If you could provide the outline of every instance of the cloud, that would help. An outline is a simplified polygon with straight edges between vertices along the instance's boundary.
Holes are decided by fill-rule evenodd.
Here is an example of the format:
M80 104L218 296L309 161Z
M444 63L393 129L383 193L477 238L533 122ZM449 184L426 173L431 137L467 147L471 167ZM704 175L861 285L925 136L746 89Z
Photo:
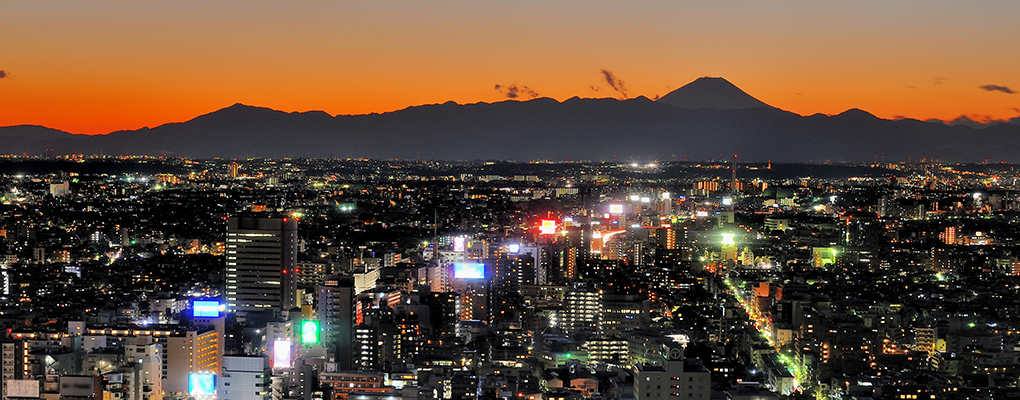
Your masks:
M1020 108L1014 108L1016 107L1012 108L1011 109L1015 112L1016 112L1020 113Z
M3 70L0 70L0 79L5 78L9 76L9 73Z
M515 99L523 96L532 99L539 97L539 93L527 86L521 85L519 86L515 84L507 85L495 84L495 90L496 90L510 99Z
M987 91L997 91L1009 94L1017 93L1006 86L992 85L983 85L978 87Z
M933 83L936 85L940 85L945 81L949 79L947 78L941 77L937 77L933 79Z
M612 72L602 68L601 73L609 87L622 95L625 99L629 97L627 93L624 82L615 76Z

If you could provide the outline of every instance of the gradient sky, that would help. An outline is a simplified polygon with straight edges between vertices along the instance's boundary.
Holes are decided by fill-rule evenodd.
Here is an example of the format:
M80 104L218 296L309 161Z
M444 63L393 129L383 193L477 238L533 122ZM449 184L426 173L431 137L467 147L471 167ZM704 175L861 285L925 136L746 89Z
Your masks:
M182 121L238 102L288 111L323 110L334 115L393 111L415 105L453 101L465 103L502 101L507 96L494 85L526 86L541 96L554 98L623 96L610 88L600 71L606 69L623 81L629 97L663 95L701 76L722 76L769 105L805 115L861 108L882 117L1003 119L1020 116L1020 92L1020 71L1020 1L789 1L785 0L661 1L546 0L398 1L256 0L94 1L0 0L0 125L39 124L76 133L102 133Z

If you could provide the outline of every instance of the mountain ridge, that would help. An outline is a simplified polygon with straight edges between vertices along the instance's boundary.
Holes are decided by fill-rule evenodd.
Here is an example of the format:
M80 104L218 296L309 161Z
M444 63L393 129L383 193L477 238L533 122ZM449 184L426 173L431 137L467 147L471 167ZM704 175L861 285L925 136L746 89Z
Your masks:
M680 159L717 159L723 154L740 154L743 160L805 162L842 161L904 161L923 158L960 162L990 160L1020 162L1020 157L1007 150L1020 146L1020 125L1008 122L985 127L939 124L911 119L887 120L856 108L834 115L818 114L803 116L766 105L741 108L686 108L642 97L624 100L574 97L561 102L550 98L460 105L452 102L409 107L388 113L334 116L322 111L287 112L239 103L184 121L133 130L121 130L102 135L78 135L39 126L0 127L0 154L43 154L48 149L57 154L171 154L193 158L300 157L347 157L385 159L484 160L549 160Z

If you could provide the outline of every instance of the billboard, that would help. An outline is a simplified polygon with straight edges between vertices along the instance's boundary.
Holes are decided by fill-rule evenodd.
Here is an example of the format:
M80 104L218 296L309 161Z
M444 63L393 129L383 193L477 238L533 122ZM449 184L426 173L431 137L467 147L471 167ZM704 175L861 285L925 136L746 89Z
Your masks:
M454 251L457 252L464 252L465 250L465 238L463 237L455 237L454 240Z
M189 395L194 396L215 396L215 375L210 373L189 373Z
M508 254L518 254L520 251L520 244L509 244L506 246Z
M204 300L195 300L192 304L193 316L197 318L208 317L215 318L220 316L220 301Z
M454 263L454 279L484 279L484 270L485 272L484 264L478 263Z
M6 387L7 397L32 398L40 398L40 383L38 380L18 379L8 379L6 382Z
M291 356L291 340L276 340L273 345L273 368L290 368L292 363Z
M67 375L59 377L60 391L60 397L92 397L95 395L94 384L95 379L91 376L78 376Z
M304 344L316 344L320 342L319 335L319 330L320 326L318 321L308 320L304 320L301 325L301 342Z
M612 214L620 214L624 213L624 208L622 204L610 204L609 207L609 213Z
M539 228L540 235L552 235L556 233L556 220L547 220L543 219Z

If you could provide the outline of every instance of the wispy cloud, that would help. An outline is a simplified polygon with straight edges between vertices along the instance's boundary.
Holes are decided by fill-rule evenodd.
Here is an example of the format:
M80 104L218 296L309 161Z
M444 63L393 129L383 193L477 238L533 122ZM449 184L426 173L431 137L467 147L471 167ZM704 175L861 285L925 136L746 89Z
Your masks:
M997 85L989 85L985 85L979 86L979 88L988 91L996 91L1009 94L1017 93L1008 87Z
M536 98L540 95L538 92L524 85L517 86L516 84L508 85L495 84L495 90L496 90L505 96L510 99L515 99L523 96L532 99Z
M615 76L611 71L602 68L601 73L606 83L611 88L623 96L624 99L629 98L624 82L620 79Z
M0 70L0 79L5 78L9 76L9 73L3 70Z

